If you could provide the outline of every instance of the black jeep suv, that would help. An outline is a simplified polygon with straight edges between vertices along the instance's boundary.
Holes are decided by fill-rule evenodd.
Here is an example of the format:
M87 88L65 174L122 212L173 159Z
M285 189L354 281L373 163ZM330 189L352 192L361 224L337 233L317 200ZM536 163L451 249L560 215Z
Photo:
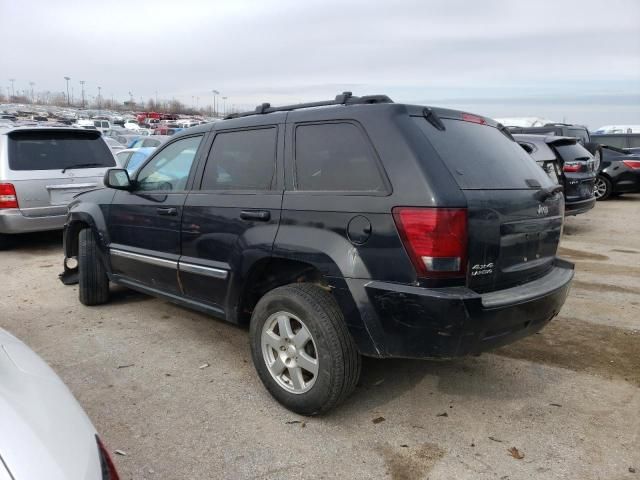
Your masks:
M79 195L70 206L64 237L66 283L79 276L79 300L86 305L102 304L109 299L110 281L240 324L249 324L253 360L261 380L274 397L291 410L308 415L325 412L346 398L355 387L360 373L360 355L379 357L450 357L486 351L538 331L558 313L568 293L574 266L556 257L565 206L561 190L513 139L508 131L490 119L457 111L393 103L385 96L353 97L347 92L331 101L275 108L263 103L256 111L181 132L159 148L130 179L125 169L111 169L104 178L107 188ZM77 273L67 267L68 258L78 257Z

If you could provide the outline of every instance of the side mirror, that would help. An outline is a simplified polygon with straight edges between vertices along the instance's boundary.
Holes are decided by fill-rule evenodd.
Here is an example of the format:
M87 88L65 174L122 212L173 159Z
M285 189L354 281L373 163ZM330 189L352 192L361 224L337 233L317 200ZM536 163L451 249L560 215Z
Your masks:
M116 189L121 190L131 190L133 185L129 177L128 171L125 169L118 168L108 169L105 174L104 181L104 185L108 188Z

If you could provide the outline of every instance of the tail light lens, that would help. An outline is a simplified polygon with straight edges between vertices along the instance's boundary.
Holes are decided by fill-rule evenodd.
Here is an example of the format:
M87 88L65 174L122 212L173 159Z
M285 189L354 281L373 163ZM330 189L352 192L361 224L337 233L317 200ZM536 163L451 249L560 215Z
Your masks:
M96 434L96 439L98 448L101 466L102 480L119 480L119 477L112 459L108 451L99 437Z
M395 207L393 213L395 222L404 245L419 277L428 278L441 278L464 277L466 272L467 250L467 209L416 208L408 207Z
M623 160L623 163L628 167L634 169L640 169L640 160Z
M566 172L579 172L581 169L581 164L577 162L566 162L563 167L563 171Z
M0 209L19 208L15 189L13 185L9 183L2 183L0 186Z

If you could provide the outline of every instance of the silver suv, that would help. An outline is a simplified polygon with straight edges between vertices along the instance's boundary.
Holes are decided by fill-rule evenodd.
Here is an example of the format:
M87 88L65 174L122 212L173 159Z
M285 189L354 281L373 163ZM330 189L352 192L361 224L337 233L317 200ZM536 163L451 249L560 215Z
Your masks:
M64 226L68 204L76 194L103 186L103 177L106 170L116 166L115 158L103 140L99 131L70 128L17 127L8 129L0 129L0 248L7 248L12 242L12 234L60 229Z

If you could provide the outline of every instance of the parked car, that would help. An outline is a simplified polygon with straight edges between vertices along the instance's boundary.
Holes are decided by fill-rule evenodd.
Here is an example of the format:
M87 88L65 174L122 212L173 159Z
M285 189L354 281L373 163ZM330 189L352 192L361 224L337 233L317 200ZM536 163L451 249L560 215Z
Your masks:
M595 161L593 157L575 138L554 136L515 134L514 138L553 179L562 186L565 199L565 215L575 215L586 212L593 208L596 202L594 194L594 185L596 177Z
M166 136L170 136L183 130L183 128L175 127L160 126L153 130L153 131L152 135L155 136L159 135Z
M121 150L125 150L126 146L116 140L115 138L102 136L102 138L110 149L114 154Z
M574 266L556 257L563 222L564 200L559 188L504 129L488 118L451 110L393 103L387 96L353 97L347 92L330 101L275 108L263 103L256 111L183 131L158 148L131 178L126 169L111 169L105 177L106 188L77 196L70 206L64 235L65 271L60 278L66 283L79 282L79 301L87 306L108 302L110 281L250 327L251 352L258 375L271 394L287 408L307 416L325 412L344 400L354 389L360 373L360 356L426 358L476 354L537 332L558 314L567 296ZM78 258L78 269L68 268L68 258Z
M63 229L68 204L76 194L103 186L103 178L107 169L116 165L115 159L98 131L72 128L21 127L0 130L0 248L7 248L17 233Z
M514 134L523 134L552 135L576 138L580 144L586 148L594 157L596 164L596 170L599 166L602 158L602 150L600 144L592 138L588 129L584 126L561 123L552 123L539 127L524 127L526 128L508 126L509 130Z
M595 195L598 200L606 200L613 196L619 195L625 193L640 193L640 155L629 153L625 150L609 146L603 146L603 159L598 174L595 185Z
M615 134L592 134L592 138L597 142L603 145L609 146L624 150L628 153L640 153L640 133L619 133Z
M127 170L131 177L136 171L156 148L157 147L143 147L141 148L133 148L122 150L116 154L119 165Z
M155 147L157 147L172 137L165 135L152 135L154 136L143 137L139 137L134 140L130 142L128 148Z
M138 130L141 128L136 120L132 120L130 119L125 121L123 126L128 129L137 131Z
M111 129L111 125L108 120L94 119L89 120L85 119L82 119L77 121L76 125L82 128L93 127L98 130L104 133Z
M118 480L118 474L109 453L86 414L68 389L51 368L37 355L23 343L5 330L0 328L0 426L0 480L28 480L35 479L66 480L73 479Z

